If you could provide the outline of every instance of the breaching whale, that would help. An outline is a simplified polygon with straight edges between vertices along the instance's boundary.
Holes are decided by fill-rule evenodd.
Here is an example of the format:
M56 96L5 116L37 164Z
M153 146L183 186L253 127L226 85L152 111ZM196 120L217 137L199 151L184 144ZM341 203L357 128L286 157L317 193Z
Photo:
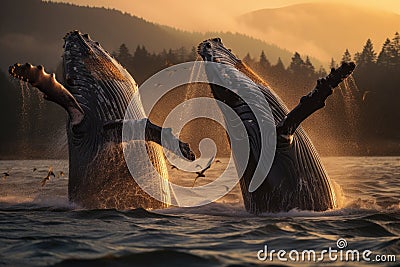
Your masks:
M246 211L256 214L264 212L276 212L294 209L321 211L337 207L337 200L330 180L310 139L306 133L299 125L304 120L314 112L324 106L326 98L332 94L332 90L355 69L355 63L344 63L337 69L332 69L330 74L325 79L319 79L314 90L307 95L301 98L300 103L290 112L275 92L258 76L229 50L223 44L220 38L213 38L200 43L197 51L204 61L213 62L233 67L235 71L228 71L218 74L224 79L229 80L231 84L236 84L239 90L246 90L255 89L260 90L270 106L276 128L276 148L272 165L263 182L255 191L249 190L250 184L260 158L261 144L260 128L256 118L246 102L232 91L215 84L210 84L213 96L218 100L232 108L241 119L246 128L247 134L250 140L250 154L247 165L242 176L239 181ZM237 160L239 151L232 151L236 166L238 164ZM230 124L229 120L225 120L226 124Z
M153 185L162 197L163 201L156 200L141 189L132 177L127 167L124 156L122 140L122 126L125 113L132 98L138 89L136 82L126 70L96 42L91 39L88 34L83 34L78 31L71 31L65 37L63 60L64 74L64 84L59 83L55 78L55 74L47 74L42 66L33 66L27 63L23 65L17 64L10 66L9 73L14 77L27 82L41 91L46 99L56 103L65 109L69 115L67 127L69 154L69 171L68 194L70 201L84 208L114 208L118 209L143 208L157 209L166 207L171 201L171 194L167 184L162 182L157 185ZM133 124L140 124L145 127L145 144L151 164L142 167L144 172L152 173L152 168L156 169L163 179L168 180L168 173L165 160L161 146L161 128L152 123L146 117L139 97L134 104L135 110ZM194 155L187 144L179 141L179 149L187 159L194 159ZM170 131L163 131L163 138L177 141ZM137 155L137 161L144 155ZM179 150L173 152L179 155Z

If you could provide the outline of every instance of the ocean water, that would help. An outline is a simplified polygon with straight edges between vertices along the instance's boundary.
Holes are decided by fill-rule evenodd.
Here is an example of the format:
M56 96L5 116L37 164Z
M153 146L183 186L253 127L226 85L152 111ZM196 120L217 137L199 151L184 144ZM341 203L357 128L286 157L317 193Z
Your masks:
M322 159L340 194L340 208L323 212L302 211L296 210L274 214L251 215L244 210L238 188L217 203L195 208L171 208L163 210L148 211L140 209L126 211L108 210L84 210L67 202L68 161L0 161L0 172L8 171L10 176L0 181L0 265L11 266L41 266L45 265L68 266L252 266L268 264L278 266L319 266L323 263L329 266L360 266L373 265L396 266L400 260L400 157L331 157ZM276 253L263 261L259 260L257 255L260 250L265 250L266 245L269 254L272 250L286 250L285 261L278 260ZM287 256L292 249L302 254L304 250L315 250L317 257L310 260ZM41 183L51 165L59 178L52 179L42 188ZM360 254L360 261L344 257L340 258L339 251L345 254L347 250L357 250ZM322 251L329 248L338 250L330 259ZM216 164L207 172L218 171L224 164ZM366 256L371 262L364 261L361 254L368 250L372 252ZM193 175L181 179L193 180ZM59 176L61 170L66 176ZM377 259L387 260L379 263ZM182 175L178 172L171 175Z

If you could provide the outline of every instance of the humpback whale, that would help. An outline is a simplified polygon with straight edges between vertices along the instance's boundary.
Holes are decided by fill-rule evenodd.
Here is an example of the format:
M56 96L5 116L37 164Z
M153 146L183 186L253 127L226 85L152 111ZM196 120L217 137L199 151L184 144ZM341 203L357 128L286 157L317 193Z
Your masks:
M38 89L44 94L44 98L57 104L64 108L68 112L67 130L69 154L69 171L68 194L70 201L84 208L106 208L127 209L140 207L153 209L166 207L171 201L171 191L163 182L156 186L163 198L162 202L154 199L138 186L127 168L123 152L122 134L122 126L125 113L130 102L138 90L137 84L128 72L104 49L87 34L83 34L78 31L73 31L66 34L64 41L63 65L64 69L64 85L57 81L54 74L46 73L43 66L33 66L29 63L10 66L9 73L14 77L27 82ZM165 131L161 134L162 129L146 118L140 99L136 98L133 125L144 125L145 133L144 140L133 141L145 142L147 152L151 162L150 166L143 166L143 171L150 173L155 169L163 179L168 180L168 172L161 145L161 137L175 141L179 141L179 152L167 146L172 152L191 160L195 158L187 144L176 139L169 130ZM144 155L138 155L132 160L139 160Z
M321 211L337 207L337 199L331 182L309 137L299 124L317 110L323 107L327 98L335 87L355 69L355 63L344 63L337 69L332 69L330 74L325 79L319 79L314 90L307 95L301 98L300 103L291 112L275 92L265 82L223 45L221 38L207 39L198 45L198 52L204 61L214 62L232 67L236 70L218 74L223 78L230 81L237 85L237 90L243 90L256 89L260 90L270 106L276 128L276 148L272 165L261 185L256 190L249 190L252 178L260 159L261 141L259 123L252 123L257 120L247 103L232 91L215 84L210 84L214 98L226 104L235 111L242 121L246 128L247 134L251 144L249 158L242 176L239 181L246 211L256 214L264 212L277 212L295 209ZM237 159L242 151L232 151L236 166L240 164ZM225 119L225 123L230 124L229 120Z

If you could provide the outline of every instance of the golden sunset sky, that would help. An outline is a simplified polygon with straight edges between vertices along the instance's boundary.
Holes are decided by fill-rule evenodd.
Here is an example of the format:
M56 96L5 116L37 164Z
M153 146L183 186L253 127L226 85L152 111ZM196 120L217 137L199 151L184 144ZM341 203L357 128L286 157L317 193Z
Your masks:
M353 1L343 0L330 1L322 0L249 0L243 1L221 0L217 1L211 0L194 1L180 0L167 1L163 0L115 0L111 1L107 0L51 0L54 2L67 2L82 5L105 7L115 8L143 18L147 20L180 28L204 30L204 25L210 25L206 19L212 20L212 16L222 16L222 18L238 16L251 11L267 8L276 8L294 4L315 2L324 3L339 3L348 4L380 10L384 10L400 14L400 0L351 0ZM201 25L189 25L195 21L201 21ZM226 24L221 20L222 25ZM215 20L212 25L215 26Z
M354 0L350 1L344 0L331 1L321 0L247 0L243 1L221 0L217 1L211 0L192 1L182 0L167 1L163 0L115 0L111 1L105 0L53 0L53 2L67 2L85 6L92 6L114 8L142 18L148 21L190 31L208 32L223 31L240 32L293 51L297 51L318 58L324 62L328 62L331 57L339 58L345 48L349 48L352 53L359 51L367 38L372 38L378 52L386 37L391 38L396 31L400 31L400 0ZM327 9L318 9L320 14L313 19L314 13L310 12L306 7L296 10L273 11L275 9L303 3L328 3L335 4ZM267 13L273 15L274 22L266 18L258 19L256 24L250 24L244 25L240 16L261 9L271 9L273 13ZM332 31L333 35L323 35L324 30ZM310 36L310 31L320 37L315 39ZM344 24L339 21L344 19L348 20ZM312 26L307 32L308 25ZM338 26L329 25L338 23Z

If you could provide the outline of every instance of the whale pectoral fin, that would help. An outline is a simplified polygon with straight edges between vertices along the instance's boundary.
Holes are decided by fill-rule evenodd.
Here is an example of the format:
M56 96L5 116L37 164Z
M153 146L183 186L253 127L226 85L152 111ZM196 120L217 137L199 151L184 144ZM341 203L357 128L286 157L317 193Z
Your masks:
M149 119L145 118L140 120L118 120L107 122L102 126L104 130L114 129L118 129L122 132L123 124L126 123L129 127L125 137L131 140L140 140L151 141L156 143L164 147L173 153L180 157L184 156L183 157L189 160L195 160L195 155L191 150L189 144L182 141L175 137L172 133L171 128L163 128L156 125L152 123ZM145 129L144 133L139 130L137 131L134 129Z
M334 88L335 88L354 71L355 65L352 61L349 63L343 63L340 67L336 69L332 69L330 74L325 78L320 79L317 81L317 85L315 89L305 96L302 97L299 104L291 111L287 115L277 126L277 132L278 136L290 138L300 124L304 120L316 111L324 107L326 99L332 94Z
M83 120L84 116L84 112L83 110L74 97L65 87L56 80L54 73L50 74L46 73L43 66L33 66L29 63L23 64L25 65L17 64L9 67L9 74L14 77L23 81L29 82L33 86L39 89L44 95L45 99L56 103L63 107L68 113L70 117L72 125L77 125Z
M195 160L195 156L188 143L186 143L175 137L172 133L172 128L163 128L154 124L149 120L147 120L146 131L146 140L155 142L169 150L178 156L182 156L191 161ZM174 144L178 143L179 147Z

